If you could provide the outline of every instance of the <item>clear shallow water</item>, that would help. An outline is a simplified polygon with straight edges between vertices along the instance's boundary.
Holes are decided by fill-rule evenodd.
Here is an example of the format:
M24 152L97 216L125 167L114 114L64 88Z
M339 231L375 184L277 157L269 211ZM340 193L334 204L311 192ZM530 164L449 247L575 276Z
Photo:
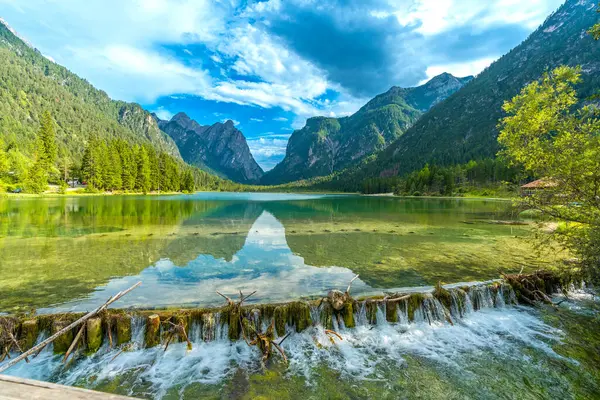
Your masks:
M0 311L29 310L36 307L40 312L90 309L102 303L113 294L141 280L143 285L119 302L120 307L202 306L218 304L223 300L214 292L258 291L252 301L269 302L321 295L333 288L344 288L357 272L361 277L353 285L353 294L377 293L395 288L434 285L437 281L452 282L494 279L500 271L519 271L522 266L534 268L552 261L556 254L537 255L528 239L531 227L503 225L496 222L514 220L509 202L477 200L379 198L375 197L236 193L200 193L186 196L141 197L131 196L22 199L0 199Z
M554 254L536 254L527 239L532 227L504 225L495 222L514 220L508 201L376 198L352 196L302 196L205 193L191 196L157 197L89 197L41 199L0 199L0 311L37 309L41 312L90 309L138 279L144 283L115 306L221 305L215 289L229 293L259 290L254 300L262 302L325 294L331 288L344 288L356 272L362 277L353 284L353 294L380 292L393 288L435 285L436 281L455 282L498 278L498 270L511 271L542 266L553 260ZM117 356L119 349L103 348L91 358L80 354L67 365L48 348L28 364L22 363L6 372L11 374L147 398L319 399L376 398L594 399L600 397L600 310L597 299L578 292L556 310L519 307L486 308L449 323L441 321L388 324L380 311L377 326L368 326L357 310L357 329L337 328L344 340L332 343L319 325L287 338L283 346L291 362L286 366L277 358L262 368L259 353L242 342L230 343L224 326L216 341L204 342L200 330L192 328L193 349L189 353L182 343L172 343L166 353L162 347L142 349L143 321L135 322L133 347Z

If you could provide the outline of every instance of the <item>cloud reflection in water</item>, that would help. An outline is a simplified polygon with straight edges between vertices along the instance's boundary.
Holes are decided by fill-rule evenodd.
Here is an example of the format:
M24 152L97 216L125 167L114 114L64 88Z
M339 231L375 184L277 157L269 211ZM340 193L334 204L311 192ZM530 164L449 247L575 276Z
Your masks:
M350 269L338 267L316 267L305 264L303 258L292 253L286 241L284 226L269 212L264 211L253 224L248 234L243 248L234 255L230 262L222 258L218 259L208 254L201 254L185 266L178 266L168 259L164 259L145 269L138 275L114 278L107 285L100 287L88 297L43 310L40 312L79 311L90 310L102 304L112 295L131 286L138 281L142 281L142 285L116 303L116 307L213 306L223 304L222 298L216 294L216 290L234 296L241 290L248 293L258 291L252 298L254 302L275 302L297 299L302 297L322 295L332 288L343 290L354 275ZM359 279L353 283L353 293L369 291L370 287Z

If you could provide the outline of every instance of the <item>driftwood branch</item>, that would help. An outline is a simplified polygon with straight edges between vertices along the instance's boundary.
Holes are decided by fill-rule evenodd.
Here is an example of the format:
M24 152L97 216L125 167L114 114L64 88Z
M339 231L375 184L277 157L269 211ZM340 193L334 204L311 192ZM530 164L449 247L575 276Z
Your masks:
M15 345L18 350L18 351L22 353L22 350L18 342L10 330L9 328L7 331L6 331L13 344ZM27 357L25 357L26 362L29 363L29 361ZM10 350L10 346L7 350L7 354Z
M125 290L120 292L113 296L105 303L64 328L60 330L43 341L4 365L0 367L0 374L27 357L33 354L55 340L64 333L76 327L106 309L111 304L141 285L141 281Z
M229 297L224 295L218 291L216 291L216 293L224 298L225 298L229 305L234 304L234 302Z
M70 355L74 349L80 338L85 328L85 327L84 323L82 325L73 341L65 354L63 361L65 364L67 360Z
M351 287L353 282L358 278L359 278L359 276L358 274L352 278L349 284L345 293L349 296Z

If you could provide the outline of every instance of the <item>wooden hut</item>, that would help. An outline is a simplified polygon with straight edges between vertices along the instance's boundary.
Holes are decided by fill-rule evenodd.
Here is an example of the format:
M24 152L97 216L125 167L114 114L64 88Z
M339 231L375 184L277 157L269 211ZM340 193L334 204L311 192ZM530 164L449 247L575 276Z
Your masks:
M547 178L542 178L521 186L521 196L531 196L542 191L558 187L558 183Z

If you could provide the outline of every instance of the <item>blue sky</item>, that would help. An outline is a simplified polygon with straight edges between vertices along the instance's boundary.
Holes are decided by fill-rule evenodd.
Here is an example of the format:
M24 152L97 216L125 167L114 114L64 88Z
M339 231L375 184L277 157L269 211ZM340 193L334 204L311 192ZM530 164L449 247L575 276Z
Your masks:
M560 6L561 0L261 0L0 0L0 16L46 56L67 67L116 99L137 102L166 119L182 110L203 125L231 119L247 138L252 152L262 168L269 169L283 158L287 141L293 130L302 127L307 118L315 115L342 116L353 113L370 98L394 86L414 86L442 72L462 76L478 73L493 61L526 38L547 16Z

